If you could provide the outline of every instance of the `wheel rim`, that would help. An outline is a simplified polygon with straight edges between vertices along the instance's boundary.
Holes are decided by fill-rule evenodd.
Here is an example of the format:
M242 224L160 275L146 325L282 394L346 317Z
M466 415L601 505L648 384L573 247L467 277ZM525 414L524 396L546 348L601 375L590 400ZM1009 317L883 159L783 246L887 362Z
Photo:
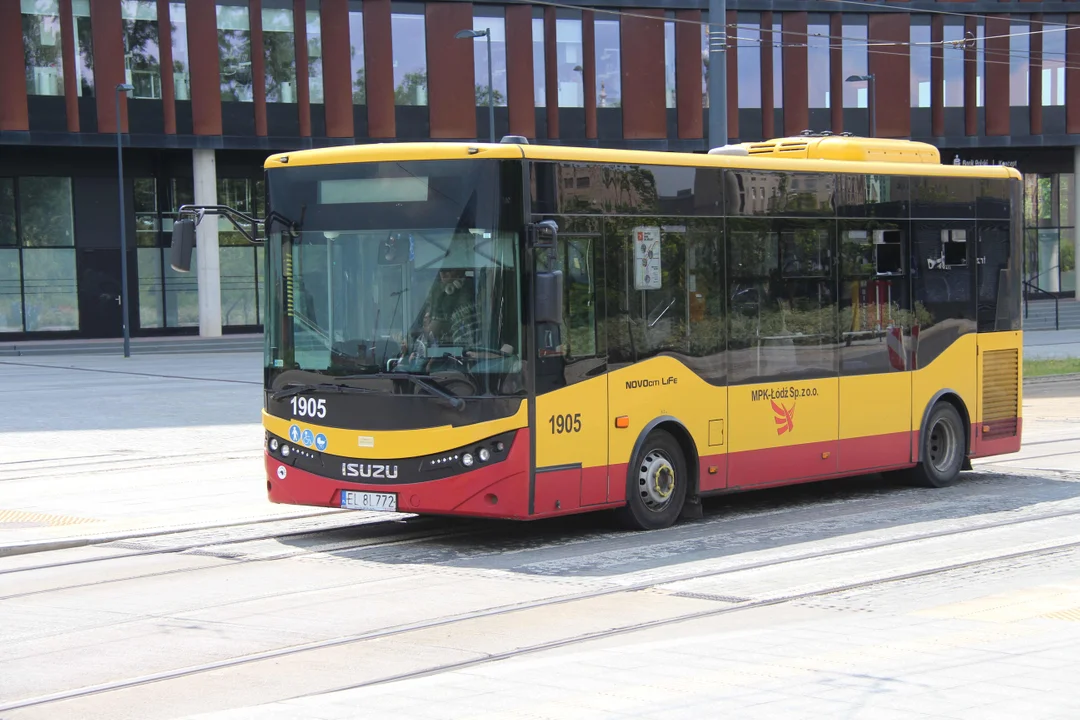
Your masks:
M638 492L645 507L651 511L658 512L663 511L672 501L676 487L677 478L673 462L667 454L659 450L651 450L644 458L639 466L638 479Z
M948 474L953 468L959 447L956 430L951 423L944 419L940 419L932 426L929 438L929 446L928 451L930 462L936 471L943 474Z

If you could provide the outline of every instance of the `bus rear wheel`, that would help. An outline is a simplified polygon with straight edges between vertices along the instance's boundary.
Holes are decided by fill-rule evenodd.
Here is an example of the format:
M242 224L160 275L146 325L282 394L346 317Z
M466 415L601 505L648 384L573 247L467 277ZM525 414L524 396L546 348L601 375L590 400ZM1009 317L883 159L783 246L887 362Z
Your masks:
M620 521L630 529L652 530L670 527L678 518L685 500L689 478L686 461L679 443L667 432L656 430L649 434L636 452L628 469L626 506L619 509Z
M913 485L924 487L939 488L951 485L958 477L965 460L966 452L965 426L956 408L948 402L938 402L930 414L922 436L920 452L920 462L911 470L909 478Z

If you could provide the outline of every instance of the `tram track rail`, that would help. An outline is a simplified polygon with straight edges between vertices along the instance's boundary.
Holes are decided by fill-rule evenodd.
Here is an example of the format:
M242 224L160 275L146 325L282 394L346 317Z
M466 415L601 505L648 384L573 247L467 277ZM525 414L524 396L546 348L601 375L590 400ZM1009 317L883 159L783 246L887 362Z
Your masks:
M969 527L944 530L740 564L708 571L677 574L619 585L615 584L554 597L493 607L295 645L27 698L0 704L0 712L20 710L124 690L267 661L274 661L329 649L418 634L435 629L607 597L651 591L689 580L717 577L767 568L863 553L949 537L986 532L1030 523L1047 521L1080 515L1080 510L1066 510L1029 517L1000 520ZM438 674L669 625L757 609L967 569L983 565L1080 549L1080 540L1070 540L1015 551L990 553L984 556L902 572L887 573L857 581L832 583L820 588L759 598L729 598L719 607L681 613L661 618L610 627L496 652L484 653L479 657L445 663L294 696L299 697L367 687Z

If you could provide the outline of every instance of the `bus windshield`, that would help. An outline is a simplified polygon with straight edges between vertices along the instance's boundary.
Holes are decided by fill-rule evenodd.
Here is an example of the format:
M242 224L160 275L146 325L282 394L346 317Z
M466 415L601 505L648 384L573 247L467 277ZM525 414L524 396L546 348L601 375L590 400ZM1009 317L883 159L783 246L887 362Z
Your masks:
M354 379L385 374L423 376L455 397L518 395L522 391L518 234L500 230L496 207L496 164L474 161L457 168L443 167L460 163L385 163L288 169L269 173L271 208L289 218L303 218L298 230L289 231L280 223L272 223L268 240L272 279L269 308L273 329L268 358L270 371L290 374L289 381L318 382L321 376Z

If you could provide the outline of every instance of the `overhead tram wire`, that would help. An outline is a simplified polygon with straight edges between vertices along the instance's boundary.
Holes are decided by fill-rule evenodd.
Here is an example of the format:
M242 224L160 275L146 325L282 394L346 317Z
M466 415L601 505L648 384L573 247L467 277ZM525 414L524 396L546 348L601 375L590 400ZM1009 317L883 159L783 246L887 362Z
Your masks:
M806 32L781 31L782 36L811 37L849 43L847 47L865 47L869 48L886 47L937 47L967 50L963 45L993 39L1002 39L1065 31L1079 28L1052 21L1035 21L1024 15L1028 24L1051 25L1061 30L1029 31L956 40L946 40L924 43L881 41L869 42L866 38ZM717 23L674 17L659 17L631 11L582 6L548 0L532 0L528 2L513 2L520 5L542 6L579 11L590 11L598 14L694 25L708 28L712 32L720 32L718 28L729 29L749 29L754 26L740 25L736 23ZM984 54L984 63L1009 65L1009 61L990 60L987 56L1032 59L1032 52L1022 53L981 48L975 48L976 52ZM949 16L999 19L993 16L936 10L921 10L914 12L900 8L888 8L884 13L902 13L910 15L924 15L943 14ZM883 10L880 4L855 0L826 0L830 2L855 4ZM727 34L728 41L762 44L761 38L747 38ZM808 43L771 42L768 46L801 48L808 47ZM909 53L891 53L874 50L867 50L879 55L905 57ZM1072 70L1080 70L1080 65L1062 64L1056 66ZM763 32L775 33L770 29L759 28ZM1043 52L1041 56L1044 60L1047 54Z

